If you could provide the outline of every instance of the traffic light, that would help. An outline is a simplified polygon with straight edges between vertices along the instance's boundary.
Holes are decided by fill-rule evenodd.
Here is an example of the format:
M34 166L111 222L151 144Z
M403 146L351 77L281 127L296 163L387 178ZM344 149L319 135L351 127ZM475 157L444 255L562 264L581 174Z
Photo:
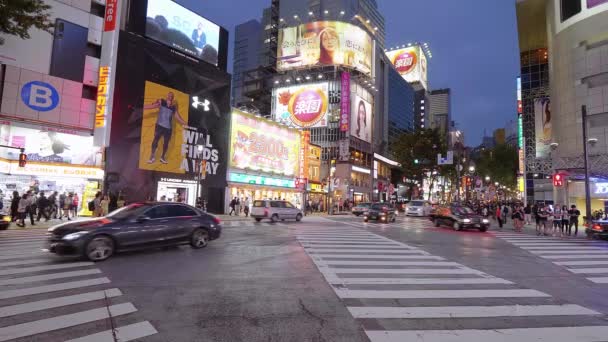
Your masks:
M25 153L21 152L19 155L19 164L18 162L19 167L25 167L27 162L27 155Z
M562 187L563 185L564 176L561 174L557 173L553 175L553 183L554 187Z
M466 177L466 184L469 188L472 184L472 178L470 177Z

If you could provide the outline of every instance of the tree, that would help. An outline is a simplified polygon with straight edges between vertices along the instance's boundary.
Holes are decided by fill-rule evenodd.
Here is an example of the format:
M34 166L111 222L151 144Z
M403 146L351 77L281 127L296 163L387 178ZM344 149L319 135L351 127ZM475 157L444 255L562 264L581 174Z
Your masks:
M52 8L41 0L0 0L0 33L17 36L23 39L30 39L29 30L33 27L51 33L54 24L51 20L51 16L49 10ZM4 39L0 38L0 44L4 44Z
M518 158L516 149L506 144L500 144L491 149L487 149L481 152L479 158L475 161L477 173L482 177L490 176L492 182L497 182L509 188L514 188L517 182L516 178L518 166Z

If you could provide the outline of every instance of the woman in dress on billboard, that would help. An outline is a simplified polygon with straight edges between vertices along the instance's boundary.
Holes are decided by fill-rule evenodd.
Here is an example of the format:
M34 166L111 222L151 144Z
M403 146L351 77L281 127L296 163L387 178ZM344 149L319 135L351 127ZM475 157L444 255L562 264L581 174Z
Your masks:
M159 99L151 104L142 106L144 110L155 109L159 109L155 129L154 136L151 147L150 158L147 164L151 164L155 162L155 154L160 138L163 137L163 148L160 160L161 164L167 164L166 155L172 135L173 117L175 116L176 120L184 127L186 123L178 112L178 104L174 99L174 93L169 92L166 99Z
M367 126L367 117L365 103L361 99L358 105L357 120L356 137L369 142L370 141Z
M334 65L334 56L338 51L340 44L338 34L336 30L332 28L325 28L320 34L320 50L319 63L326 65Z

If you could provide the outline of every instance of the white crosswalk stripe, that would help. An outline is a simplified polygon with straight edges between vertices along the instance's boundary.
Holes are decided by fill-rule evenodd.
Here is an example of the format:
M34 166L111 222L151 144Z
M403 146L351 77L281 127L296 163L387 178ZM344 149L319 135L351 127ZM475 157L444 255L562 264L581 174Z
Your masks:
M257 222L252 219L250 220L245 220L223 221L222 224L224 228L228 227L233 228L231 227L238 228L250 228L269 227L271 226L276 227L285 226L285 224L283 223L261 222Z
M29 338L42 341L49 340L46 336L60 329L62 338L77 342L131 341L145 341L146 336L157 334L156 329L147 321L134 322L133 315L137 315L137 308L131 303L124 300L122 290L111 287L110 279L104 276L94 263L85 261L73 261L60 258L42 250L46 237L46 230L18 230L0 231L0 319L5 320L5 324L0 327L0 341L10 341L22 338ZM97 324L101 328L86 337L76 328L83 324L109 320L110 314L115 325L113 330L104 331L102 327L110 326L110 324Z
M607 339L608 329L600 313L575 304L557 303L549 294L533 289L523 288L508 280L502 279L431 254L423 250L356 228L367 224L352 223L348 228L331 228L325 231L317 227L314 232L305 227L297 229L296 236L319 270L336 294L345 302L354 319L361 319L365 332L372 342L430 341L435 342L485 341L513 341L589 342ZM575 249L558 250L567 253L577 253L582 250L584 254L567 254L576 257L592 257L598 256L595 244L581 244ZM555 256L543 253L563 246L553 246L554 240L547 246L539 246L532 240L524 242L522 247L535 252L542 256ZM564 326L563 320L556 324L550 320L561 316L584 317L579 324L576 318L572 319L570 326ZM608 265L608 260L592 263L581 258L581 264L564 264L564 266L581 266ZM531 317L529 327L521 328L521 322L510 322L520 317ZM368 244L352 243L362 239L384 243ZM608 283L608 277L597 277L595 281ZM493 305L483 305L484 300L492 299ZM443 325L447 326L446 330L430 330ZM559 262L573 262L562 258L553 260ZM422 323L427 318L433 322ZM593 322L592 326L586 326L587 322ZM586 272L590 267L580 268ZM461 319L454 324L453 319Z
M608 265L608 243L603 241L589 240L577 238L559 238L540 236L515 235L511 233L495 232L493 234L518 247L528 251L552 262L556 265L562 266L574 274L591 275L604 275L607 277L597 277L590 276L585 279L597 284L604 284L608 283L608 267L600 267ZM584 267L586 266L599 266L597 267Z

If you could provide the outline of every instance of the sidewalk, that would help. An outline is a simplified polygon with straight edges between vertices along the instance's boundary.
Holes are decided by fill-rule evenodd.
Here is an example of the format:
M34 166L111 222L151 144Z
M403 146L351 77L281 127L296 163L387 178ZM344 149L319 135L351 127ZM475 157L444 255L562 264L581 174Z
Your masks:
M528 225L524 225L523 230L520 234L514 231L513 220L508 220L506 224L504 224L502 229L499 228L497 221L491 219L491 226L490 231L509 232L525 235L529 235L536 236L536 227L535 223ZM560 238L567 239L586 239L585 231L586 227L579 223L578 235L566 236ZM574 228L572 228L572 232L574 235ZM558 234L554 237L560 237ZM553 230L551 228L551 233Z

